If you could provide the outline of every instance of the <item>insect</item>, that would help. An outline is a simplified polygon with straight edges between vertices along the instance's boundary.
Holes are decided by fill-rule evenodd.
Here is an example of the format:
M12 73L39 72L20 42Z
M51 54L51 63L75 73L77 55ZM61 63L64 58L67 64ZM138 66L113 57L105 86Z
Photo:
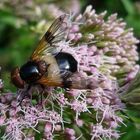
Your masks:
M61 15L63 16L58 17L52 24L39 42L38 46L37 47L33 52L29 60L25 64L20 67L21 68L17 67L11 72L11 80L12 82L16 87L21 89L25 87L26 84L30 85L28 86L30 87L37 84L42 86L44 87L49 86L60 87L69 88L72 86L72 82L69 77L74 73L77 71L77 62L74 57L70 54L65 52L61 52L61 51L56 53L56 49L55 44L63 39L65 30L63 27L64 23L64 18L65 20L66 15Z

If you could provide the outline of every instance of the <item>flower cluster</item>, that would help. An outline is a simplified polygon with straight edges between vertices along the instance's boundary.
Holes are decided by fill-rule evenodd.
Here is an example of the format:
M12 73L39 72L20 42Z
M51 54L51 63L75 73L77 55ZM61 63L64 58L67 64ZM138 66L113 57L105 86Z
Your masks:
M7 7L8 6L11 11L19 17L19 21L17 18L18 23L19 22L17 26L21 24L25 24L26 22L28 23L30 21L36 21L34 22L42 21L40 22L44 21L49 18L56 18L56 17L61 15L64 14L64 11L68 11L68 13L70 8L73 12L77 12L76 13L80 11L80 4L79 0L64 1L60 1L58 2L57 0L49 1L28 0L11 0L10 2L7 0L1 0L0 3L0 9L6 9Z
M31 87L33 88L28 92L32 95L31 99L27 98L24 99L18 107L17 104L18 104L16 95L9 93L0 95L0 126L2 129L3 139L10 140L17 140L24 139L31 140L35 138L48 140L57 139L75 140L80 138L93 140L98 139L118 139L120 136L116 128L123 124L123 120L119 114L120 111L124 109L124 104L122 104L117 93L120 84L123 84L129 80L133 79L138 69L136 62L138 59L138 55L136 51L136 43L139 41L134 37L131 29L126 29L125 24L121 19L117 19L116 14L112 15L105 21L104 19L106 12L100 14L96 14L92 7L88 6L84 13L77 16L70 16L67 22L68 33L65 40L60 41L57 45L57 50L70 53L74 56L78 63L78 71L72 75L73 89L68 89L48 87L44 91L44 97L41 103L37 101L40 99L40 92L39 87ZM26 89L18 91L19 95L26 94ZM37 91L33 90L37 88Z
M94 49L89 52L94 52L99 57L98 60L94 60L99 63L98 68L101 71L106 74L107 73L112 76L118 78L118 79L121 83L133 79L133 78L137 72L139 67L136 63L136 62L139 58L138 59L138 54L136 50L136 44L139 42L133 35L132 29L126 29L126 23L121 19L117 19L117 14L114 14L108 17L106 22L104 19L106 12L104 12L100 14L99 15L95 13L95 9L93 11L91 6L88 6L86 10L83 15L78 15L80 16L75 17L75 25L72 25L71 29L71 33L69 35L69 39L71 39L73 43L76 43L85 44L92 47Z

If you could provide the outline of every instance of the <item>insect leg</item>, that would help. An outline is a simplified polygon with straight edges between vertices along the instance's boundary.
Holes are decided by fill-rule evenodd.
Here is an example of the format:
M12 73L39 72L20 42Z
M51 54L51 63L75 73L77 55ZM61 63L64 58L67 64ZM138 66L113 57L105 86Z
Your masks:
M25 100L25 97L31 98L31 94L30 96L29 91L31 87L31 85L28 85L27 89L24 91L19 93L18 97L17 95L18 106L21 105L21 104L23 100L24 98Z
M41 91L39 93L39 105L40 103L43 107L43 98L45 87L44 86L40 84L41 90L40 88Z

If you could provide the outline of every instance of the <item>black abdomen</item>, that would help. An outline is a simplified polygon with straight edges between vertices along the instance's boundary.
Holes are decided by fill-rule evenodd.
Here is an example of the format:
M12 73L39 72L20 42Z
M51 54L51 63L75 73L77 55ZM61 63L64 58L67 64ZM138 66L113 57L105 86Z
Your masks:
M63 52L59 52L61 53L58 53L55 57L60 70L60 74L62 79L63 79L63 87L66 88L70 88L72 85L72 81L68 78L72 75L71 74L77 71L77 64L78 64L77 62L71 54Z
M63 52L59 52L55 57L60 70L60 72L67 71L72 72L73 73L77 71L77 62L71 54Z

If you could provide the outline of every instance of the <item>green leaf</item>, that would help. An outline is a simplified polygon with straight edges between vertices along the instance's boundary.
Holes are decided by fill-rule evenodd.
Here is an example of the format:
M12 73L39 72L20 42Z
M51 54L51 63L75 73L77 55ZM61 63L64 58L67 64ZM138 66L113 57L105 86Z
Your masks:
M120 126L122 127L118 130L122 132L122 134L119 140L139 140L140 136L139 130L137 130L134 124L129 122L128 121L126 125L127 125L127 127L125 126Z
M129 15L134 15L135 13L135 9L133 3L129 0L121 0L125 8Z

